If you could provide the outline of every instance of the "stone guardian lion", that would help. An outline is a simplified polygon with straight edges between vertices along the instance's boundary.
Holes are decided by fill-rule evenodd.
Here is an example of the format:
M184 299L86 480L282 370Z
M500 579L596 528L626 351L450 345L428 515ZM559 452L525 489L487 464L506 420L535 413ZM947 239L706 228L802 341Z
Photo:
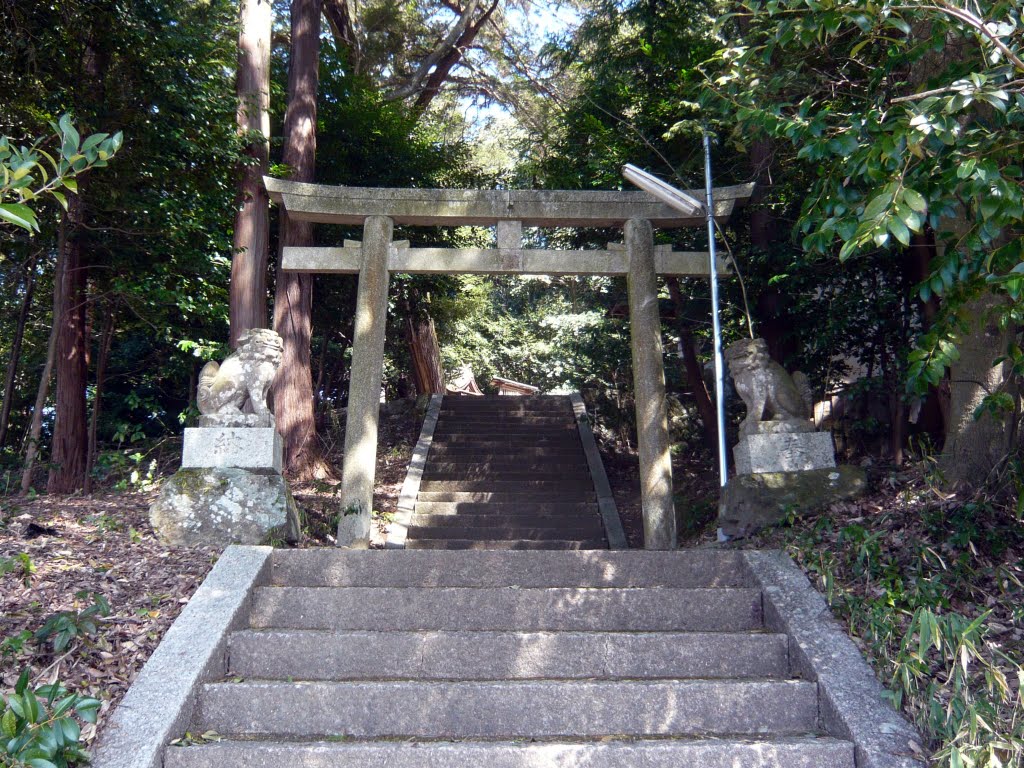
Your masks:
M747 415L739 427L741 436L763 433L796 432L815 431L812 423L813 399L807 377L799 371L790 376L779 363L771 359L765 339L743 339L729 346L723 353L737 391L747 408Z
M267 396L283 356L283 341L275 331L266 329L252 329L241 335L236 351L219 364L215 361L207 362L199 376L197 399L200 412L199 427L275 427L275 420L267 405Z

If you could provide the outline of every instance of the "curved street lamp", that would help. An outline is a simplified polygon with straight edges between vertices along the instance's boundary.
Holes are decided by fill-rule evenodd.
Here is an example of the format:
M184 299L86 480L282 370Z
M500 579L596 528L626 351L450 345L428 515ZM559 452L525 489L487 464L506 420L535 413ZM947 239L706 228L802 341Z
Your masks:
M706 203L702 203L692 196L668 184L654 176L630 164L623 165L622 174L626 179L663 202L687 215L694 216L704 213L706 219L709 244L709 270L711 286L715 379L720 486L724 488L728 479L728 468L725 437L724 382L724 366L722 354L716 255L716 240L709 137L705 132L703 141L705 165Z

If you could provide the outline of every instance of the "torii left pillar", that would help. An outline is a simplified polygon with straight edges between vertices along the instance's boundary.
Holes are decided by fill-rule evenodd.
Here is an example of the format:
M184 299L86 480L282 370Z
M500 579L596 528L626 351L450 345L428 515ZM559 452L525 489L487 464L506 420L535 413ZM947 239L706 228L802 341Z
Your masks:
M388 261L393 232L393 219L383 216L371 216L365 219L362 246L362 262L359 273L342 475L341 506L337 539L337 546L364 546L369 543L378 434L380 396L382 381L389 280Z

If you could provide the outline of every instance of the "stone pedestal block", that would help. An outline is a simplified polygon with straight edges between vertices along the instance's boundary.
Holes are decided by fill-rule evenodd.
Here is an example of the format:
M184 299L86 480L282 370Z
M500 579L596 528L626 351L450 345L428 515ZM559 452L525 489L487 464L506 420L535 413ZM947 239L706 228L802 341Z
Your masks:
M274 428L226 427L185 428L183 446L182 469L238 468L261 474L281 474L283 463L283 440Z
M178 546L226 546L233 543L254 545L282 541L297 541L300 534L299 512L285 481L279 474L258 474L238 468L194 469L182 468L165 483L157 500L150 509L150 520L160 539L168 544Z
M719 510L719 531L724 539L744 537L783 521L791 514L804 514L843 500L854 499L865 492L867 484L865 471L858 467L843 465L837 467L807 471L764 473L742 475L732 478L724 489Z
M834 449L831 435L826 432L801 432L794 433L756 434L743 436L734 448L735 467L737 475L802 471L836 467Z

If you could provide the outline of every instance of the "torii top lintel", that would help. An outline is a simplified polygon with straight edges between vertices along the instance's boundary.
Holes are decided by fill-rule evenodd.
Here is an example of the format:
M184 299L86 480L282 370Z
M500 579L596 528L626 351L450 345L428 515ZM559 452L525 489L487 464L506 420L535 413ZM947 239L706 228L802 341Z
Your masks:
M317 223L362 224L367 217L378 215L390 217L396 224L430 226L493 225L500 221L519 221L528 226L618 227L630 219L646 219L659 228L696 227L704 224L703 216L687 216L642 191L509 190L475 190L396 188L372 188L311 184L263 177L270 198L284 207L293 219ZM754 184L715 188L715 218L723 222L737 205L745 204L753 192ZM692 191L692 195L701 200L704 191Z

